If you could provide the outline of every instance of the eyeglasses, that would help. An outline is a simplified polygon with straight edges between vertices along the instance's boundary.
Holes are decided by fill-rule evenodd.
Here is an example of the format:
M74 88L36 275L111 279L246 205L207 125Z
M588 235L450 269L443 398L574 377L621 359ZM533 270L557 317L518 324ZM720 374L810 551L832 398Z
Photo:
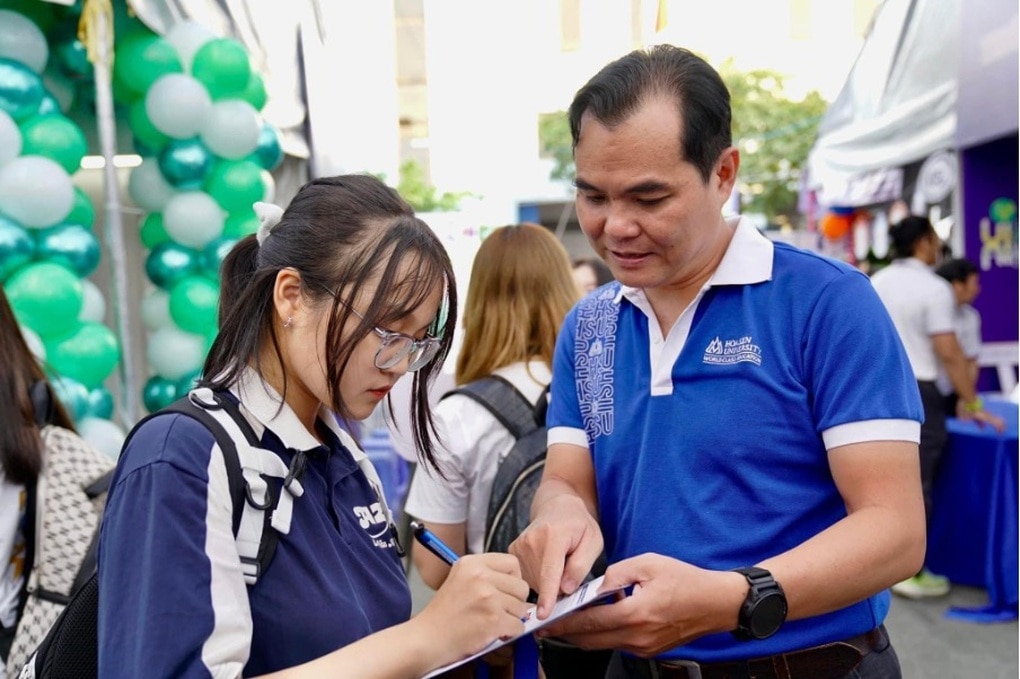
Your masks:
M381 370L389 370L398 364L406 358L410 357L407 372L414 372L426 366L437 354L441 345L441 339L427 336L419 340L406 334L390 331L374 326L373 331L381 339L381 344L374 357L375 366ZM347 305L351 312L364 321L364 316L351 306Z

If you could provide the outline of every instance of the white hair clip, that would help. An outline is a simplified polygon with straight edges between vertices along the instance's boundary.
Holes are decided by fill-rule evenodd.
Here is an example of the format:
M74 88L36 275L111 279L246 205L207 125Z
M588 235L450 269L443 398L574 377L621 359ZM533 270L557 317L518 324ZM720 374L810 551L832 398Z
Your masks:
M265 202L256 202L252 205L261 225L256 234L257 243L261 246L274 228L282 219L284 212L282 208L274 204Z

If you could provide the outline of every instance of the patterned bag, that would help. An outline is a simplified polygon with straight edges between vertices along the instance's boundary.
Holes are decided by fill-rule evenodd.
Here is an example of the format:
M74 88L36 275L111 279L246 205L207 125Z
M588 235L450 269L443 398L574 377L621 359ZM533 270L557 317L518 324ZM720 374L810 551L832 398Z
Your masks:
M32 570L28 575L26 604L18 622L7 664L8 676L17 676L23 664L43 639L73 594L95 569L95 540L114 462L111 458L95 450L73 432L52 425L42 428L41 435L44 444L43 467L36 485L34 556Z

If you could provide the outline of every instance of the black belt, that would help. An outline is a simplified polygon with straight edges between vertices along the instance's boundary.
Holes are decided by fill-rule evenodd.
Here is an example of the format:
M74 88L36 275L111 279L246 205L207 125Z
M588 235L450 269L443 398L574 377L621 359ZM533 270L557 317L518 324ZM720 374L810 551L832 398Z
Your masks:
M621 660L629 676L650 679L842 679L860 663L864 656L874 650L884 648L888 643L884 628L880 627L849 639L800 650L744 661L701 663L690 661L658 661L622 656Z

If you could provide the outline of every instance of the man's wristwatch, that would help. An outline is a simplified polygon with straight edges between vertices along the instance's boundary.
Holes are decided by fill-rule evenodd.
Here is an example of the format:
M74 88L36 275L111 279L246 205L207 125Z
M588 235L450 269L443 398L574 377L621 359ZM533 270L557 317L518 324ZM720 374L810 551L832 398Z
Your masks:
M733 569L745 576L749 584L749 590L739 612L737 628L732 631L733 636L739 640L764 639L776 633L785 621L787 613L787 601L782 588L767 569L755 567Z

